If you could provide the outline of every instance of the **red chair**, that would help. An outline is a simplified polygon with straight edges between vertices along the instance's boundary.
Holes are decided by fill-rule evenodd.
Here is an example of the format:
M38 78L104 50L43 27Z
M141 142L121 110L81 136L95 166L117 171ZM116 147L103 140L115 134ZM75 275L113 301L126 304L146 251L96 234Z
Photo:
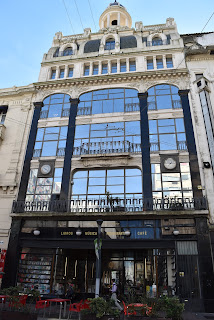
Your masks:
M137 314L135 310L128 311L129 307L127 306L126 305L124 301L122 301L124 309L124 314L127 315L136 315Z
M78 303L74 303L70 304L69 308L69 312L73 311L74 312L80 312L82 303L83 303L83 300L82 300Z
M19 308L21 304L22 306L26 305L26 300L27 302L28 295L23 295L18 297L17 296L17 301L10 301L9 306L10 307L12 307Z
M49 307L50 304L49 301L45 300L41 300L41 297L40 300L36 301L36 305L35 308L38 309L43 309Z
M81 304L80 309L80 310L89 309L90 309L90 301L86 299L87 300L83 300L85 301Z

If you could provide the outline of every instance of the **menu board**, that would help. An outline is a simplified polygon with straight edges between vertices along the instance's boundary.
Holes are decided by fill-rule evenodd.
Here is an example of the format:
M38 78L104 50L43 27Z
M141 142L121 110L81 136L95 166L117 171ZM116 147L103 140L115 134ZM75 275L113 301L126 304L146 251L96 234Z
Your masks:
M19 261L18 281L18 285L20 285L25 289L36 289L41 292L39 293L42 294L49 294L50 292L50 285L52 265L52 256L37 255L27 254L21 254L21 257Z

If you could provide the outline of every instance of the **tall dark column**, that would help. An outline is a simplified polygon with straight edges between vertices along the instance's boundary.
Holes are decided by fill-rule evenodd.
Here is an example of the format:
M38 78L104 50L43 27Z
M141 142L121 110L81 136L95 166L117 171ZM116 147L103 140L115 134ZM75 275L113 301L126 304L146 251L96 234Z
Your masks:
M75 124L77 112L78 102L79 104L79 99L70 99L70 112L68 128L67 139L65 153L64 161L64 165L62 179L62 183L60 196L60 200L68 200L69 188L70 181L71 161L73 153L74 140L75 134Z
M211 255L211 246L209 236L209 231L207 222L207 218L201 217L196 218L196 225L198 245L198 251L199 269L200 283L202 296L205 308L205 312L214 312L214 290L213 292L214 282L213 263Z
M148 199L150 202L152 198L152 184L151 173L150 152L149 130L148 116L148 112L147 101L148 93L146 92L144 93L140 93L138 94L140 105L140 113L141 121L140 119L141 135L141 141L142 157L143 179L143 191L144 199Z
M188 96L189 90L179 90L179 94L181 98L182 105L184 116L184 122L186 134L187 146L189 154L190 164L190 169L192 182L193 192L195 198L201 198L203 197L202 190L198 189L198 186L200 186L201 182L199 170L198 160L195 141L194 133L190 108Z
M3 276L2 283L2 288L10 287L11 286L15 286L16 282L16 277L19 259L20 250L19 249L19 236L21 229L21 225L22 221L20 220L13 220L11 225L11 229L8 247L6 255L5 265L4 269L5 275Z
M22 174L19 191L18 196L18 202L19 200L21 201L25 199L25 197L27 189L28 181L30 170L30 165L33 155L34 146L37 132L37 129L38 121L40 117L40 112L43 105L43 102L35 102L34 104L35 110L34 108L34 113L32 121L30 133L26 152L23 169Z

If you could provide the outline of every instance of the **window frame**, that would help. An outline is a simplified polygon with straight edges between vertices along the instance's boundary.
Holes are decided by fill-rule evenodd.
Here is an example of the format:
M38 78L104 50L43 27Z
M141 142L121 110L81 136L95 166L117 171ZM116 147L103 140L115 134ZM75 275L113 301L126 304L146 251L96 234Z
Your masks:
M184 122L184 118L166 118L162 119L150 119L149 121L149 125L150 131L149 129L150 148L150 152L155 152L173 150L182 150L186 151L187 149L187 140L180 140L178 137L179 134L184 134L186 139L185 125ZM175 137L176 149L172 148L166 149L162 149L161 146L161 137L174 135ZM173 125L163 126L164 125L159 125L159 122L163 120L173 120L174 124ZM177 124L176 120L180 120L182 119L183 121L183 127L184 131L179 131L178 127L177 129L178 124ZM165 126L166 127L168 128L171 127L175 129L170 132L166 132L161 132L161 128L164 131ZM155 125L157 131L154 133L151 132L151 128L155 128L152 124L153 121L153 124L156 123L156 127ZM152 150L152 146L153 142L157 147L157 149L155 146L155 150ZM184 148L182 147L178 147L180 142L181 146L185 146ZM168 140L168 141L171 141L170 136ZM153 141L153 137L157 137L154 139ZM170 146L170 142L169 143Z
M63 128L67 128L68 131L68 126L56 126L54 127L42 127L37 129L37 136L35 142L33 153L33 158L48 157L58 157L63 156L65 155L60 155L59 149L64 149L64 153L65 152L67 137L60 137L62 129ZM43 152L47 143L51 143L56 142L56 150L54 155L54 153L50 155L43 155ZM52 129L53 128L59 128L58 133L54 132L54 131L51 133L47 131ZM42 134L42 130L44 130L41 138L39 140L38 137L38 133L40 129ZM49 138L48 140L48 135L55 135L58 137L55 139L53 138ZM64 141L64 147L61 147L59 146L61 141ZM39 149L35 147L38 145L42 145L41 146Z
M57 94L53 94L47 97L43 100L43 106L40 113L40 119L52 118L61 117L69 117L70 109L70 101L69 101L71 97L67 94L61 93ZM49 111L50 113L51 106L60 106L61 104L61 111L59 117L58 115L55 117L49 117ZM61 95L62 95L62 97L58 97Z

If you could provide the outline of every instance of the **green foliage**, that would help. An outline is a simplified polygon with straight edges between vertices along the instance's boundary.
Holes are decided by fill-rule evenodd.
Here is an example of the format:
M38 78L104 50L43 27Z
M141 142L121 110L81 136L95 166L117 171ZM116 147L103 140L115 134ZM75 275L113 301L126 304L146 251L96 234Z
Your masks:
M90 302L90 309L82 310L81 313L84 314L96 314L94 315L98 318L100 318L105 315L119 316L120 312L119 310L115 309L114 301L113 300L107 301L100 297L92 299L88 299Z
M173 320L182 320L182 314L184 310L184 304L180 303L179 299L176 297L168 298L170 297L164 297L160 299L160 304L161 310L165 311L166 313L167 318L171 318Z
M20 311L21 312L30 313L31 311L31 304L37 300L40 295L40 291L33 289L34 290L30 290L30 289L25 292L23 292L23 288L19 286L15 287L10 287L0 290L0 294L2 295L6 295L8 297L7 300L9 301L9 305L12 310ZM28 305L23 305L20 301L20 297L21 297L20 293L28 295Z

